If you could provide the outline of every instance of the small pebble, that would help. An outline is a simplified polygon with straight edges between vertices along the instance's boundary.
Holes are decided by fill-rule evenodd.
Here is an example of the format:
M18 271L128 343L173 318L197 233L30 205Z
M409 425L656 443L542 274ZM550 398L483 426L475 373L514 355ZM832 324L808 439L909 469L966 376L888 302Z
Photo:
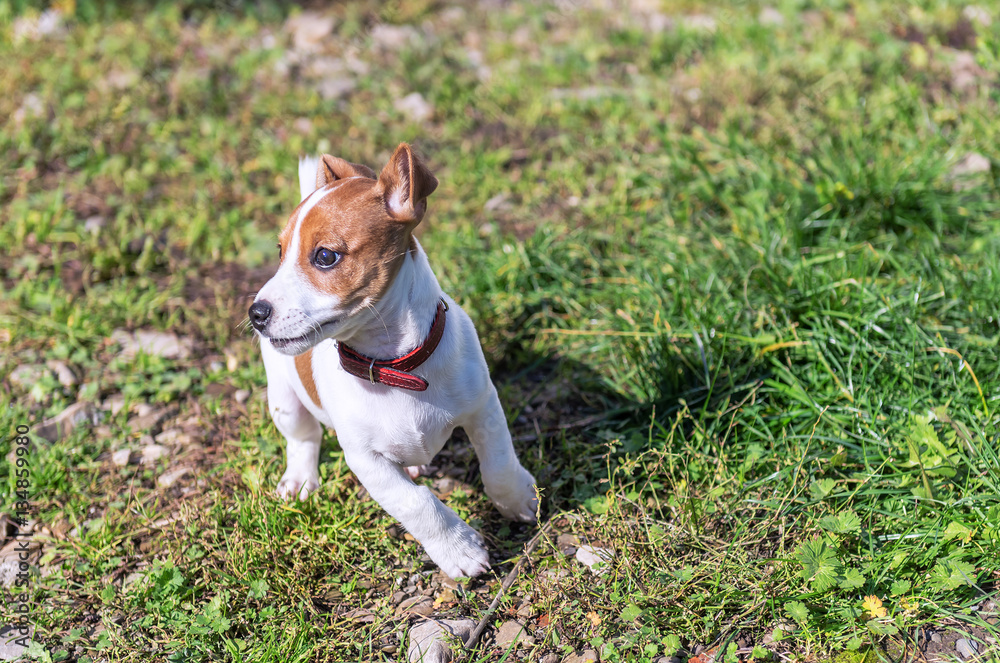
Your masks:
M974 641L964 638L956 641L955 646L956 650L963 658L967 659L975 657L978 653L979 645Z
M575 556L577 560L585 565L596 573L603 573L606 569L609 561L613 558L614 552L607 549L584 545L577 549Z
M144 446L141 452L141 464L153 464L160 459L170 454L167 448L157 444L149 444L151 445Z
M421 595L404 600L400 603L397 609L397 614L406 614L428 616L433 612L433 601L429 598Z
M495 639L496 645L507 650L513 644L522 642L529 645L534 643L534 639L527 634L523 624L517 621L510 620L503 623L499 629Z
M461 642L468 637L477 624L473 621L468 619L462 620L427 620L419 623L410 630L408 639L407 660L412 663L446 663L452 660L452 653L449 644L457 640Z
M577 536L569 533L563 533L558 536L556 541L557 547L562 553L568 556L575 554L579 545L579 540Z
M158 486L165 488L171 487L181 478L192 471L190 467L181 467L166 472L158 477L157 482Z
M562 663L585 663L598 660L598 655L595 650L587 649L578 654L574 653L564 658Z

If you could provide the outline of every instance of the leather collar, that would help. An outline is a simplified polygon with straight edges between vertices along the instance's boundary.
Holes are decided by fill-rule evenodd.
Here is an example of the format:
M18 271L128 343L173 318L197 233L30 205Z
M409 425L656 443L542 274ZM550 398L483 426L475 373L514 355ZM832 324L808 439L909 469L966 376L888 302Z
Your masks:
M350 374L369 381L373 384L381 384L416 391L425 391L428 386L427 380L410 372L425 362L435 350L443 335L448 307L443 298L438 305L436 314L429 333L422 344L407 354L393 359L383 360L369 357L354 350L343 343L338 343L338 347L341 366Z

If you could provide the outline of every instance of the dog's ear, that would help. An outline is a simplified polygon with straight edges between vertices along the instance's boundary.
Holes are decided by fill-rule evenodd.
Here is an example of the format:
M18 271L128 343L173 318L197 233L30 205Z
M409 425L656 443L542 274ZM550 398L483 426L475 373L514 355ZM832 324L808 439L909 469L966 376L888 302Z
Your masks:
M369 167L364 165L351 163L343 159L327 154L321 156L316 175L316 188L318 189L338 179L360 176L372 179L376 178L375 172Z
M405 222L419 222L426 210L426 198L438 187L438 181L416 155L411 147L405 143L401 143L394 152L388 163L382 170L378 178L389 214L395 219Z

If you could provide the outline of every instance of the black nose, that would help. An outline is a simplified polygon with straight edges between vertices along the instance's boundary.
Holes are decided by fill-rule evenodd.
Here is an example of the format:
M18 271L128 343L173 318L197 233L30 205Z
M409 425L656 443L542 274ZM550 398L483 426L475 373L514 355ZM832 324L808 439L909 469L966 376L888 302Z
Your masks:
M266 301L262 300L254 303L249 310L249 319L254 328L258 331L263 331L266 326L272 311L272 306Z

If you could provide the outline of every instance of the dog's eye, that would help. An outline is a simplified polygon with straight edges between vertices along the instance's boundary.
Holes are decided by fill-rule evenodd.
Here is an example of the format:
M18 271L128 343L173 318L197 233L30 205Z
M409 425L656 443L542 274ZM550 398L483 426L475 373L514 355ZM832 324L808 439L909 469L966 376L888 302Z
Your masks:
M312 263L317 267L323 269L329 268L335 265L341 257L339 253L326 248L320 247L314 254Z
M281 261L282 257L282 248L280 243L278 243L277 246L279 253L279 262Z

